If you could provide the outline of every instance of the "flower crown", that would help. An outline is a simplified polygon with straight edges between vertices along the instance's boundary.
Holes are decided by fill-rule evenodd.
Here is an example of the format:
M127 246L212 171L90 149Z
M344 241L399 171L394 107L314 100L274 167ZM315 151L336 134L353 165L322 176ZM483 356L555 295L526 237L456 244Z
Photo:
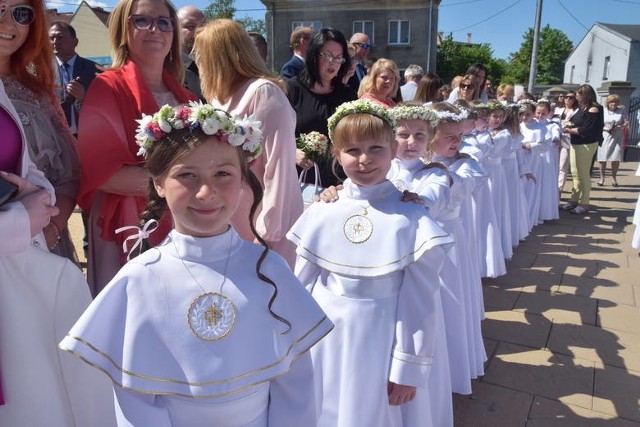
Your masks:
M535 110L536 106L537 108L537 104L534 100L528 99L520 99L522 100L518 100L517 102L518 106L519 104L520 112L522 112L526 110L526 105L528 104L533 106Z
M334 114L330 116L327 123L328 127L329 138L333 139L335 129L339 121L348 115L357 114L369 114L377 117L388 123L391 127L394 134L396 130L396 123L393 116L383 107L376 103L365 100L356 100L341 104L336 110Z
M456 122L460 122L466 120L469 116L470 111L465 108L461 108L457 107L461 112L457 114L447 111L434 111L439 121L443 121L443 120Z
M488 103L483 103L475 104L473 107L478 110L487 110L491 112L496 111L500 111L505 110L505 106L502 103L498 102L486 102Z
M403 120L420 120L429 124L433 127L437 126L439 122L437 114L431 109L425 106L405 105L401 105L391 109L390 112L396 122Z
M159 111L151 115L143 114L142 118L135 121L139 123L135 136L136 142L140 148L137 154L147 156L147 151L154 144L175 130L187 128L192 132L199 127L206 135L215 136L222 142L226 142L235 147L242 146L248 162L255 160L262 152L262 147L260 143L262 135L261 128L261 122L250 116L242 118L238 116L231 116L226 112L216 108L209 104L191 101L188 105L173 107L169 105L162 106Z

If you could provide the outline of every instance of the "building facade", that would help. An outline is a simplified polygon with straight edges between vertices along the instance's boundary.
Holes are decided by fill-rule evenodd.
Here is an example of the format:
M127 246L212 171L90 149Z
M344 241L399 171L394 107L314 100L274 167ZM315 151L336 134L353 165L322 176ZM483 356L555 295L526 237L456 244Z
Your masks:
M619 81L627 81L636 87L640 87L640 25L630 25L595 23L568 58L565 65L564 82L571 84L581 84L586 83L597 89L606 82Z
M367 33L373 46L369 54L370 57L392 59L401 70L412 64L417 64L430 71L435 73L438 12L440 0L387 0L371 1L349 0L260 0L267 8L265 19L269 49L268 65L274 70L278 70L291 56L292 52L289 45L290 34L295 27L302 25L312 27L317 30L324 27L332 27L341 31L348 40L354 32Z

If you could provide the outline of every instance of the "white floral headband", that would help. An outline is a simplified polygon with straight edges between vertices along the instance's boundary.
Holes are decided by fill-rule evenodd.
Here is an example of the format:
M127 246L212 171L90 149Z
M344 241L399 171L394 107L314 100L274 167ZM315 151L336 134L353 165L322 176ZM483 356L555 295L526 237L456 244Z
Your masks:
M458 114L447 111L433 111L437 116L439 121L447 121L460 122L466 120L469 116L469 111L464 108L459 109L462 111Z
M429 124L433 127L437 126L439 122L436 112L429 108L424 106L406 105L401 105L391 109L390 112L396 122L403 120L420 120Z
M517 101L518 106L519 104L520 112L524 112L526 109L526 105L531 105L535 108L534 109L537 107L537 103L535 101L528 99L522 99L520 100Z
M140 119L135 121L139 123L135 137L137 143L139 147L138 155L146 156L149 148L155 143L175 130L187 128L192 131L199 128L207 135L214 136L235 147L241 146L245 153L248 162L255 160L262 152L262 147L260 143L262 137L261 122L250 116L242 118L238 116L231 116L226 112L207 104L192 101L187 105L175 107L167 105L162 106L159 111L151 115L145 115Z
M369 114L378 117L390 125L395 134L396 128L396 123L393 116L383 107L378 104L365 100L354 100L356 101L347 102L340 105L332 116L330 116L327 123L328 127L329 138L333 139L335 129L339 121L348 115L357 114Z

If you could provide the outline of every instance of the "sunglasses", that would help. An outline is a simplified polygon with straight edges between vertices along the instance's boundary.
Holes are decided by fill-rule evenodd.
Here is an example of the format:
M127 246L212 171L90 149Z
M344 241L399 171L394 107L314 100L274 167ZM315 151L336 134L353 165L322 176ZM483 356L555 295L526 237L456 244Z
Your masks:
M146 15L141 15L133 14L129 16L129 20L137 30L150 30L155 27L158 30L162 32L172 32L174 29L173 20L169 17L161 16L156 18Z
M9 10L13 19L16 24L23 26L27 26L31 24L35 19L35 15L34 11L32 7L27 5L16 5L14 6L4 7L0 8L0 19L4 16L7 9Z
M353 45L359 46L364 49L367 50L369 50L371 47L371 45L366 43L354 42Z
M337 63L342 64L347 60L343 57L339 56L333 56L329 54L321 52L320 51L319 55L330 63Z
M465 89L463 90L470 89L475 89L475 86L472 84L460 84L460 89Z

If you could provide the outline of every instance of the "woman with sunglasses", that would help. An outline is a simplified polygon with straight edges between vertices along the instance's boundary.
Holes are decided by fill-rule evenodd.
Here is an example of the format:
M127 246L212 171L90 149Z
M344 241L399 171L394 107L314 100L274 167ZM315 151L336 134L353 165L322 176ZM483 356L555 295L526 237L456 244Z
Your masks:
M349 53L346 39L341 32L333 28L322 28L310 42L305 59L305 68L297 77L287 81L287 97L296 114L296 125L295 132L296 136L316 131L328 136L327 123L328 119L342 103L357 99L355 91L344 83L345 78L351 67L353 60ZM331 161L327 158L317 162L319 174L319 180L322 186L326 187L340 183L344 176L337 177L332 168ZM314 163L304 157L303 151L297 151L299 172L307 168L306 182L312 184L316 181ZM354 56L357 49L354 45Z
M0 27L3 33L14 37L3 39L0 54L0 73L7 95L23 120L29 152L36 165L54 186L56 197L56 204L60 213L54 217L44 230L46 244L50 251L77 262L75 251L67 229L68 220L76 204L76 198L80 184L80 167L75 140L70 132L54 91L53 69L51 63L53 56L45 27L45 39L42 39L41 26L46 26L47 22L37 22L36 17L38 4L31 5L23 0L7 0L0 3Z
M576 98L579 108L572 118L570 125L563 128L563 133L571 136L570 159L571 172L573 179L571 197L568 203L561 206L562 209L580 215L587 213L589 208L591 184L590 172L593 159L597 151L599 143L602 139L602 135L604 124L603 107L597 103L595 90L589 84L582 84L576 92Z
M457 98L462 98L468 101L477 100L481 101L482 103L486 103L489 98L485 90L485 87L487 79L487 68L481 64L477 63L468 67L466 71L464 79L466 80L468 76L473 76L474 89L473 90L473 98L469 100L464 98L463 93L464 88L462 87L462 83L455 89L451 93L447 102L453 103ZM465 89L470 92L471 88Z
M78 203L89 216L88 235L89 241L87 274L90 287L95 297L127 260L121 248L129 232L115 233L121 227L136 225L147 203L146 194L149 178L135 141L136 120L144 114L152 114L165 104L177 105L197 98L183 86L184 68L181 57L180 39L176 11L168 0L121 0L112 11L108 24L113 60L112 68L96 77L86 95L82 108L78 138L80 157L82 164L82 181ZM171 228L170 217L165 217L151 238L153 246L160 242Z
M76 183L67 187L60 185L67 173L78 172L73 139L66 125L66 121L53 92L53 60L43 2L39 0L0 0L0 32L3 36L0 48L0 189L11 191L0 207L0 426L112 426L114 422L110 385L85 366L78 366L73 357L61 354L56 346L91 301L83 274L70 260L48 252L51 222L61 220L66 204L60 202L60 195L67 194L73 204L78 177L69 180ZM58 170L63 159L74 171ZM30 158L30 154L46 169L42 173ZM45 175L58 179L53 186ZM62 186L68 193L60 193Z

